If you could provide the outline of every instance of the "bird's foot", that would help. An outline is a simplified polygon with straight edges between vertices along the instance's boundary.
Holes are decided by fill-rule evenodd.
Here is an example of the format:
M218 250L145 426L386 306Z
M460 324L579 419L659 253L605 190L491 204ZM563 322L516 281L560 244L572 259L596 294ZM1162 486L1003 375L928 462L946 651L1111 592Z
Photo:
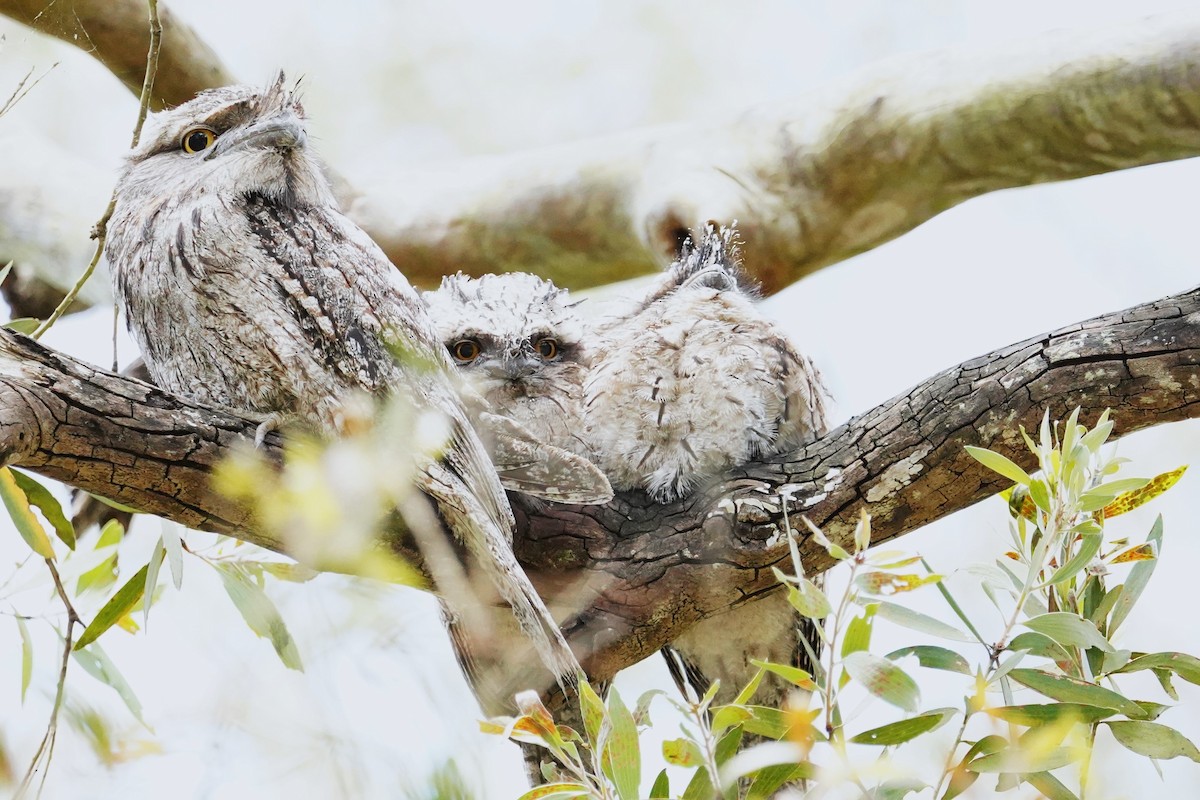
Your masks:
M278 431L286 419L284 415L273 412L264 417L256 429L254 440L256 449L262 449L263 444L267 435L273 431Z

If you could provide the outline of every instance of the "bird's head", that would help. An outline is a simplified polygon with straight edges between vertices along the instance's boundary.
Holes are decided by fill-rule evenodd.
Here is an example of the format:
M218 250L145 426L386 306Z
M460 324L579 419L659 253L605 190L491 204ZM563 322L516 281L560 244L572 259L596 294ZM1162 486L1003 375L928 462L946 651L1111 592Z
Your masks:
M309 146L304 114L294 88L286 88L282 72L265 90L248 86L231 86L202 92L190 102L149 116L141 142L130 154L118 186L118 199L129 200L134 196L161 202L211 194L224 199L261 195L272 202L290 206L331 205L335 202L319 161Z
M583 322L567 292L536 276L522 272L473 278L460 274L444 278L440 289L423 294L432 319L454 362L484 396L494 400L498 394L524 396L537 395L560 382L562 371L578 369L587 359Z

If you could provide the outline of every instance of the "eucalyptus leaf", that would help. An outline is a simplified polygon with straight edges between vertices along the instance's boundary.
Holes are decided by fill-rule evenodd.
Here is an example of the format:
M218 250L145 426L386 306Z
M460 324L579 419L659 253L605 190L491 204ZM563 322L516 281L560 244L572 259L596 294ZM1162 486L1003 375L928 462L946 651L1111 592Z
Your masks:
M33 654L32 641L25 620L20 616L15 616L21 643L21 687L20 691L21 703L23 704L31 682L33 661Z
M1106 723L1116 740L1126 748L1141 755L1156 759L1171 759L1180 755L1200 763L1200 750L1185 736L1172 728L1159 723L1144 721L1112 721Z
M1104 651L1110 651L1114 649L1110 643L1090 621L1070 612L1049 612L1027 620L1022 623L1025 627L1043 634L1066 646L1075 646L1083 648L1095 647Z
M303 671L302 663L294 642L282 618L274 604L257 584L250 580L246 574L234 564L218 563L216 567L227 594L251 630L257 635L268 639L285 666L298 671Z
M14 472L6 467L0 467L0 496L19 534L30 548L39 556L48 560L55 560L55 554L50 540L43 527L32 511L29 500L16 481Z
M872 694L887 702L911 713L916 711L920 695L917 685L903 670L888 660L863 651L850 653L842 662L848 673Z
M1033 479L1027 472L1004 455L988 449L967 445L965 449L970 456L988 468L1017 484L1028 486Z
M943 708L865 731L851 738L850 743L885 746L898 745L909 741L942 725L957 713L957 709Z
M876 611L877 615L893 623L919 632L954 641L967 642L974 641L973 637L953 626L902 605L884 601L880 601Z
M60 503L46 487L30 476L17 470L11 470L11 476L25 494L31 506L38 508L42 514L55 530L58 537L69 549L74 550L76 543L76 534L72 523L65 516Z
M1154 571L1158 559L1138 562L1133 566L1124 584L1122 593L1114 605L1107 629L1109 636L1113 635L1132 610ZM1158 515L1146 540L1146 542L1154 545L1161 558L1163 533L1162 515Z
M907 656L916 656L921 667L954 672L966 675L972 675L972 670L966 659L959 654L949 649L936 646L921 645L905 647L886 654L886 658L894 661Z
M1013 680L1050 698L1064 703L1074 703L1115 710L1134 718L1141 716L1143 712L1134 702L1112 690L1077 679L1032 669L1014 669L1008 674Z
M74 645L75 650L81 650L90 644L132 610L143 596L149 567L149 563L143 567L119 589L99 611Z
M636 724L631 713L622 700L618 691L613 686L610 690L608 701L608 714L611 724L611 730L604 753L604 761L605 767L617 790L618 797L622 800L638 800L641 775L640 751Z

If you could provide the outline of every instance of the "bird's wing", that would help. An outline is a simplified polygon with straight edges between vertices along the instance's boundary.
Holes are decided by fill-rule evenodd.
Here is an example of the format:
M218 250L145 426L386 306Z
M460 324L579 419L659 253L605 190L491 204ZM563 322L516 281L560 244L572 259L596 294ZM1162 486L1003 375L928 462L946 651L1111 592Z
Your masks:
M612 487L602 471L588 459L558 447L538 441L520 424L510 418L488 412L478 414L479 432L484 441L503 486L507 489L554 502L581 504L604 504L613 498Z

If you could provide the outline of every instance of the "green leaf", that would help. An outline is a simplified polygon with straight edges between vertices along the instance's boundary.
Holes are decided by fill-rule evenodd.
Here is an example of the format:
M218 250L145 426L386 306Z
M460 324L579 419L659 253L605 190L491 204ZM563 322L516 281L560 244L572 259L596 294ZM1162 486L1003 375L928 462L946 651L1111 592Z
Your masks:
M1107 630L1111 637L1133 608L1153 573L1159 560L1155 559L1136 563L1132 568L1127 579L1123 585L1123 591L1114 606ZM1153 544L1161 558L1163 531L1162 516L1160 514L1156 519L1146 541Z
M77 652L90 644L132 610L143 596L149 565L143 567L119 589L99 611L75 644L74 648Z
M898 745L911 740L942 725L959 711L952 708L944 708L878 727L859 734L850 739L850 743L886 746Z
M1106 722L1116 740L1126 748L1141 755L1156 759L1171 759L1181 755L1200 763L1200 752L1192 742L1176 730L1158 723L1143 721L1113 721Z
M988 714L1009 723L1032 727L1067 719L1075 720L1082 723L1091 724L1117 713L1114 709L1076 703L1054 703L1050 704L1031 704L1007 706L987 709Z
M1045 770L1040 772L1022 774L1023 779L1036 789L1048 800L1079 800L1073 793L1053 775Z
M1030 498L1039 509L1048 514L1051 513L1051 505L1050 492L1045 482L1041 479L1034 479L1029 486L1029 494Z
M8 467L0 467L0 495L18 532L30 548L38 555L48 560L54 560L55 556L51 542L44 529L30 508L30 501L15 480L14 474Z
M1195 685L1200 685L1200 658L1177 652L1161 652L1150 654L1143 654L1131 660L1115 672L1127 673L1147 669L1165 669L1175 673L1184 680Z
M35 318L27 317L24 317L11 320L3 324L4 328L29 336L39 327L41 321Z
M1070 748L1060 747L1045 753L1035 753L1019 747L1013 747L1003 751L976 759L965 766L968 770L981 773L1041 772L1060 768L1073 762L1074 758Z
M119 544L122 540L125 534L125 529L120 521L114 519L107 521L101 529L100 534L95 545L96 549L108 546L114 546Z
M155 544L148 566L144 593L144 597L154 598L154 592L157 585L160 566L165 559L166 553L161 537ZM148 619L152 603L143 603L143 625L148 625Z
M865 608L862 616L857 616L851 619L846 628L842 642L841 655L845 657L851 653L869 649L873 625L872 621L875 613L873 602Z
M664 760L669 764L681 767L697 767L704 763L704 759L698 745L689 739L683 738L664 740L662 744L662 752Z
M234 565L219 562L216 567L228 595L250 629L258 636L268 638L284 665L298 671L303 671L301 659L289 632L276 607L259 586L250 580L244 571Z
M93 568L81 574L76 583L76 594L81 595L86 592L93 591L103 591L115 583L118 577L117 556L115 549L110 555Z
M967 675L973 674L969 664L960 654L942 647L921 645L905 647L886 654L886 658L894 661L910 655L917 657L921 667L955 672Z
M750 663L782 678L792 684L807 691L815 691L817 687L809 673L799 668L756 659L750 659Z
M735 726L741 725L753 717L753 713L745 705L737 704L731 704L718 707L712 716L711 728L714 735L719 736Z
M1042 670L1026 669L1012 669L1009 674L1013 680L1050 698L1064 703L1075 703L1114 710L1135 718L1141 716L1142 711L1135 703L1116 692L1078 679L1052 674Z
M810 764L778 764L770 765L756 771L746 796L746 800L767 800L774 797L780 788L786 783L814 777L815 773Z
M669 778L666 769L662 769L656 778L651 788L649 796L650 800L667 800L670 796L670 789Z
M25 700L27 691L31 682L33 659L33 651L31 638L24 619L19 616L15 616L21 640L22 651L21 656L21 688L20 693L22 705Z
M1007 740L997 735L989 735L973 743L961 760L954 768L949 780L947 789L940 800L952 800L970 788L978 778L979 774L968 770L967 765L980 755L989 755L1003 750L1007 745Z
M617 790L618 796L623 800L638 800L641 775L641 766L637 726L630 711L623 702L618 691L613 687L609 691L608 706L609 717L612 727L604 753L604 765Z
M725 733L718 742L714 750L714 760L719 769L723 765L737 752L743 737L743 729L740 727L734 727Z
M973 638L955 627L922 613L897 604L882 601L878 603L877 615L895 624L920 632L934 636L955 641L972 642Z
M1010 641L1007 649L1014 652L1024 650L1035 656L1048 658L1054 661L1071 661L1071 656L1066 649L1049 637L1040 633L1030 631L1019 634Z
M746 707L752 715L743 722L745 732L777 740L786 736L793 726L793 722L789 715L779 709L765 706L752 705Z
M706 767L701 766L696 771L681 797L681 800L708 800L717 796L710 777Z
M599 744L601 731L605 717L605 711L603 701L587 681L580 681L579 685L581 714L588 742L594 747Z
M1082 537L1078 549L1075 554L1043 583L1035 587L1039 589L1048 586L1060 584L1075 575L1089 565L1096 556L1102 543L1102 535L1089 535Z
M1102 635L1093 623L1069 612L1049 612L1025 621L1022 624L1030 629L1043 634L1066 646L1075 646L1083 648L1095 647L1104 651L1110 651L1114 649L1107 639Z
M30 504L40 510L45 518L55 530L58 537L69 549L74 550L76 543L76 535L72 524L64 515L61 505L48 489L30 476L12 469L11 474L16 484L25 494Z
M789 603L803 616L813 619L823 619L831 613L832 607L824 592L811 581L805 578L800 580L798 586L788 586L787 590Z
M1023 469L1006 457L994 451L988 449L967 445L965 449L969 455L989 469L1018 484L1028 486L1032 480L1031 476Z
M849 654L842 662L848 673L872 694L906 711L915 712L919 702L919 691L917 685L904 671L888 660L862 651Z

